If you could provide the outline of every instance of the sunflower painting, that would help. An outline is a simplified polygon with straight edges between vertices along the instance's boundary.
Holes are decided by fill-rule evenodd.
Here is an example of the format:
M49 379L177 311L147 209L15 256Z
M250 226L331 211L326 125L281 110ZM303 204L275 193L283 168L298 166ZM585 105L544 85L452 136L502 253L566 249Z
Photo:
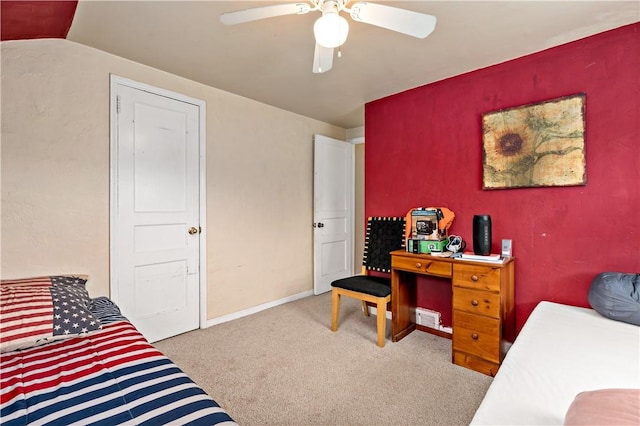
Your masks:
M578 94L539 103L491 112L483 115L483 190L526 187L586 185L585 134L585 94Z

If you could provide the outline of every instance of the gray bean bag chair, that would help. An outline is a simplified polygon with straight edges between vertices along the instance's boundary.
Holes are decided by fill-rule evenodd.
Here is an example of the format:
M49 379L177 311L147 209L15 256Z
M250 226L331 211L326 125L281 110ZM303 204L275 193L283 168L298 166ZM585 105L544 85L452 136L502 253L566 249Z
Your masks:
M633 324L640 326L640 274L636 274L612 272L607 272L597 275L593 280L588 295L588 300L592 308L605 317L615 320Z

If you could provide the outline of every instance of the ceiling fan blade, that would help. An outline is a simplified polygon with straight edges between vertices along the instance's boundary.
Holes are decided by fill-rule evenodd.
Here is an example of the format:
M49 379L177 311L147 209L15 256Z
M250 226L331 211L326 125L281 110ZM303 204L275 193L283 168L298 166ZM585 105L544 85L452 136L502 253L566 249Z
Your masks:
M356 21L365 23L406 34L407 35L419 38L425 38L435 29L436 21L436 17L431 15L416 12L384 5L374 3L362 2L357 2L351 7L350 12L351 17Z
M257 20L285 15L300 14L307 14L311 9L310 5L305 3L291 3L289 4L281 4L248 9L233 12L223 13L220 17L220 21L224 24L229 25L233 25Z
M328 71L332 68L333 62L333 57L334 49L330 48L324 47L316 43L314 54L313 73L323 73Z

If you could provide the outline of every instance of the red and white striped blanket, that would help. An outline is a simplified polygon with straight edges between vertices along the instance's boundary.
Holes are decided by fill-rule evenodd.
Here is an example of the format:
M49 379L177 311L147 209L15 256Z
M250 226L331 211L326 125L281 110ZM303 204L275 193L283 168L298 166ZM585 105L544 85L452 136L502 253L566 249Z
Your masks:
M49 424L66 425L105 425L128 424L134 425L191 424L196 425L235 424L232 419L222 408L171 361L147 342L131 323L122 320L103 325L102 329L85 335L23 350L1 353L0 382L1 386L0 417L3 425Z

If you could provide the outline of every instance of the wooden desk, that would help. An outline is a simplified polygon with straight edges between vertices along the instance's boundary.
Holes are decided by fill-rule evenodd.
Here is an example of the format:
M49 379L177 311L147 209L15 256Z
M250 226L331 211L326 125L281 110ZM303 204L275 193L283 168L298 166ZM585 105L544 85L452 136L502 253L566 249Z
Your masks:
M401 250L391 252L392 260L392 341L397 342L415 329L415 313L416 305L415 274L448 278L452 280L452 362L459 365L490 375L495 375L505 355L505 337L511 340L515 338L514 281L514 259L510 258L501 264L437 257L426 254L414 254Z

